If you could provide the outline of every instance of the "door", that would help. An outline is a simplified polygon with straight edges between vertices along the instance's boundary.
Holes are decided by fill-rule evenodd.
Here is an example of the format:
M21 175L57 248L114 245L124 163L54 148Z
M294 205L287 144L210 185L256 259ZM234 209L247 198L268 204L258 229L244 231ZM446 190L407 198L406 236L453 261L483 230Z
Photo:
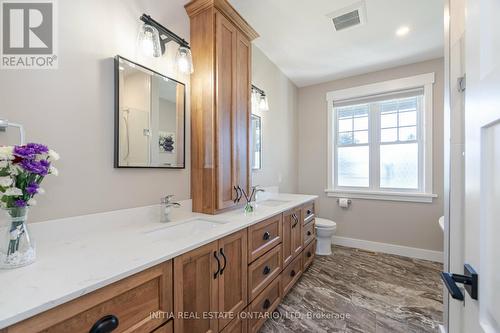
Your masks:
M182 332L189 333L218 332L218 320L215 318L203 318L203 313L216 313L218 310L218 290L219 286L218 273L221 266L220 260L218 254L218 240L175 258L174 261L174 310L175 314L183 313L188 315L182 318L178 318L174 320L175 332L182 333Z
M219 312L232 313L234 319L244 309L247 304L247 229L241 231L225 237L219 240L219 257L222 258L221 269L219 275ZM221 330L230 322L232 318L219 318L219 330Z
M217 187L217 209L219 210L232 207L237 194L233 186L237 184L236 163L237 145L235 133L237 119L236 114L236 96L235 92L236 74L236 60L237 30L232 23L227 20L222 14L216 12L216 106L216 144L217 148L215 153L217 161L216 169Z
M464 251L465 261L477 271L479 279L478 299L474 300L468 293L464 293L464 303L462 333L481 333L500 332L500 259L500 248L497 241L500 237L500 225L499 221L500 211L500 119L500 22L497 17L500 10L500 0L467 0L465 9L467 14L465 25L466 36L465 41L466 56L465 67L467 78L465 94L465 203Z
M249 131L250 122L251 98L250 100L251 84L251 45L249 40L241 33L237 32L236 57L236 122L235 127L236 149L236 159L235 163L236 167L236 183L249 194L250 180L250 129Z

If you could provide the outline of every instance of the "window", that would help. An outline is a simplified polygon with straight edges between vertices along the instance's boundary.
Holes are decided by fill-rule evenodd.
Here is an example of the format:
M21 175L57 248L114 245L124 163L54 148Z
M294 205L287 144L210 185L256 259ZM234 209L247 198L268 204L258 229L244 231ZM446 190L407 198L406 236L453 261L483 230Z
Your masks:
M326 192L331 196L347 196L353 198L430 202L434 196L432 190L432 87L435 74L427 74L414 77L390 81L354 88L331 92L327 96L329 115L329 183Z

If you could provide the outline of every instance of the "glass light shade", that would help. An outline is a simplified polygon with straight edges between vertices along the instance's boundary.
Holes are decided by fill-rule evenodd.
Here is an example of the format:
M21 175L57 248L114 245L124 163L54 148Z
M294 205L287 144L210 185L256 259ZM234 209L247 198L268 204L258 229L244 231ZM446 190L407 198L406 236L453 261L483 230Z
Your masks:
M180 46L177 53L176 58L178 69L181 73L186 74L192 74L194 71L192 60L192 56L191 51L190 49L186 47Z
M264 111L268 111L269 109L267 96L265 95L261 95L259 105L260 110Z
M251 98L252 112L253 113L255 114L256 113L259 111L260 97L261 96L260 93L254 90L252 90Z
M141 51L145 56L156 57L161 57L162 54L161 49L160 39L158 31L156 28L147 24L143 24L140 28L138 38L138 45Z

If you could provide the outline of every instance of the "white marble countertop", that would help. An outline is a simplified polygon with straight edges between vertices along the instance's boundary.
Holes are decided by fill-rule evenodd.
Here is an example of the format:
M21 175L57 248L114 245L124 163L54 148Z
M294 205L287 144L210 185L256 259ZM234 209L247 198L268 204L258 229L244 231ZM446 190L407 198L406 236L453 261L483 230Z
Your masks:
M190 201L183 202L183 208L172 210L172 223L160 223L160 206L150 206L61 219L31 224L29 226L37 247L37 259L34 264L13 270L0 270L0 329L6 327L146 269L215 240L259 222L274 215L317 198L317 196L289 194L273 194L265 193L265 199L283 200L282 204L272 207L257 204L255 212L247 215L240 209L213 216L190 212ZM181 224L198 217L211 220L228 222L201 233L187 232L173 235L164 229L177 224Z

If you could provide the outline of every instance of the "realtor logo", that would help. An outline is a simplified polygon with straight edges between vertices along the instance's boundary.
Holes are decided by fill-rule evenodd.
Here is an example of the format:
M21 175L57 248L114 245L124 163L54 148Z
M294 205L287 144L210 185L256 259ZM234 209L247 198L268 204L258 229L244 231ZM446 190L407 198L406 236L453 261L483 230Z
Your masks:
M50 69L57 68L56 41L55 34L56 28L55 21L55 0L28 1L4 0L1 3L1 9L2 31L1 35L2 39L1 69Z

